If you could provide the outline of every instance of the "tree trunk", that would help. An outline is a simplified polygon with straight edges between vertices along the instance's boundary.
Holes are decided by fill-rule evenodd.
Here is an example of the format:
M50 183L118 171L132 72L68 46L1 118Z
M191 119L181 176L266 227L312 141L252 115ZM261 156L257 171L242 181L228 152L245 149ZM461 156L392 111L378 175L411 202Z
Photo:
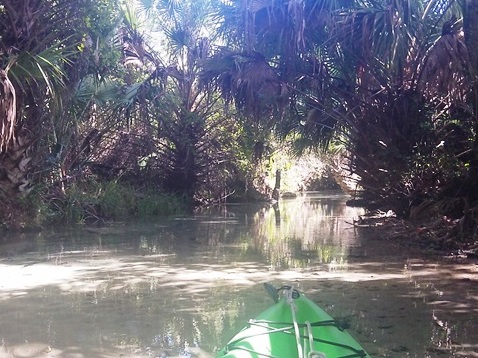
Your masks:
M278 201L280 197L280 188L281 176L281 172L282 171L278 170L276 172L275 185L272 194L272 199Z
M470 61L470 69L472 81L472 85L470 99L470 104L471 104L475 135L472 150L473 148L473 156L470 162L470 168L467 186L474 188L472 195L472 199L478 199L478 195L476 187L476 181L478 177L478 20L478 0L465 0L463 3L463 25L465 44L466 44Z
M463 7L463 27L466 45L468 50L470 61L472 66L473 72L474 77L476 77L478 70L478 21L477 23L478 15L478 1L474 0L465 0Z
M3 198L14 199L20 194L28 191L30 182L27 177L30 167L31 157L26 154L30 143L21 143L18 139L10 144L7 151L0 152L0 194Z
M7 149L12 139L14 139L14 130L16 122L16 113L17 109L16 98L16 92L14 87L7 75L7 73L4 69L0 69L0 140L0 153Z

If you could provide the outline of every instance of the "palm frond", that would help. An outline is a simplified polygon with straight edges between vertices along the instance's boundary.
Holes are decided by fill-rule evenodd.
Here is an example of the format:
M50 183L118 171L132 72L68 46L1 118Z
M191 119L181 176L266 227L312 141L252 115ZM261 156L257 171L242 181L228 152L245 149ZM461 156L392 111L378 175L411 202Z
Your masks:
M32 54L28 52L21 52L16 58L11 68L12 74L19 82L32 80L37 81L41 81L49 85L52 80L62 84L65 78L64 66L69 63L69 57L73 55L74 51L71 49L66 48L61 44L56 44L36 54Z
M132 2L133 1L125 1L123 2L122 3L121 8L125 23L129 26L128 27L134 31L138 31L141 27L142 25L142 21L138 15L136 8Z

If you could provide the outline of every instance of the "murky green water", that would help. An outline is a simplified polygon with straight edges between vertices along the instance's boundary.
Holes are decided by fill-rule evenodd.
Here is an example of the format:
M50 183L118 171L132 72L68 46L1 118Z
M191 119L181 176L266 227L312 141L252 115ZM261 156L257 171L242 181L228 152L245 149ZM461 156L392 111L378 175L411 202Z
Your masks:
M351 317L351 332L374 357L478 357L478 265L470 261L423 257L372 233L358 231L348 224L362 212L344 206L346 197L332 195L308 195L294 200L282 201L277 208L254 205L238 205L190 217L174 218L147 224L117 224L102 228L33 233L0 239L0 358L23 357L87 358L134 357L208 357L246 323L272 303L262 287L262 282L293 283L333 316Z

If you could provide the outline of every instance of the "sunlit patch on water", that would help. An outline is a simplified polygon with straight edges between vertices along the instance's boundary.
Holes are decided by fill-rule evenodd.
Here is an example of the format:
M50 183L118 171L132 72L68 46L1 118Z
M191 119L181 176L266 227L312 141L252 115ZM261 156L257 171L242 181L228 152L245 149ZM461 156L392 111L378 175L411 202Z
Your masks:
M468 262L433 259L411 254L394 243L366 235L347 224L358 212L344 206L344 197L304 197L281 203L280 208L233 206L222 219L217 213L188 218L173 219L151 224L120 225L83 231L42 233L4 241L0 247L0 358L27 357L89 358L126 357L207 357L220 347L250 319L266 308L272 302L261 286L263 282L294 284L335 317L348 317L353 334L374 357L478 357L478 334L475 322L478 314L477 265Z

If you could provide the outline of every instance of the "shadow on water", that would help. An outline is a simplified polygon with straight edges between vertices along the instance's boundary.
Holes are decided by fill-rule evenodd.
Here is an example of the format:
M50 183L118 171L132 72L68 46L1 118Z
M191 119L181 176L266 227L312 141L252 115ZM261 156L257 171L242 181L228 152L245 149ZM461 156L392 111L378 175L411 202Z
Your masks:
M344 197L337 195L310 195L278 203L279 207L236 205L187 217L173 218L153 223L121 224L82 230L68 229L0 238L0 358L25 357L105 358L114 357L208 357L253 317L272 303L261 287L263 282L294 283L334 317L351 317L351 332L374 357L478 357L478 329L475 324L478 314L478 289L475 281L478 266L471 262L423 257L381 237L375 237L366 232L355 230L349 223L360 214L360 210L346 207Z

